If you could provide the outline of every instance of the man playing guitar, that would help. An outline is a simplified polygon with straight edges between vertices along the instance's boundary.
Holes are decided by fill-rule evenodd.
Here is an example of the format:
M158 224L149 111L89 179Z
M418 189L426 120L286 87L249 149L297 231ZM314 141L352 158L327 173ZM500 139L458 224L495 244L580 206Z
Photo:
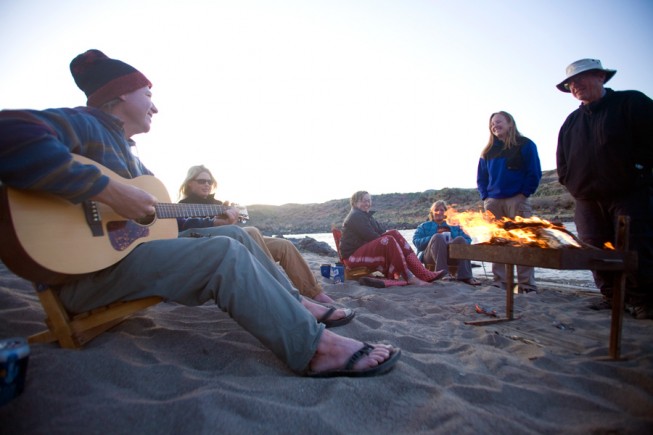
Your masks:
M233 225L202 229L207 237L179 237L166 226L161 236L152 236L148 222L158 222L157 216L165 207L158 206L168 199L166 191L149 192L139 184L139 179L153 175L131 152L132 136L149 131L153 115L159 112L152 101L151 83L140 71L97 50L88 50L71 61L71 71L77 85L87 96L87 107L42 110L8 110L0 112L0 180L5 190L0 226L3 231L1 257L9 266L16 251L7 250L5 240L20 241L24 234L11 233L16 222L11 202L14 193L34 194L38 200L77 205L86 222L81 226L88 237L101 239L119 253L114 263L98 270L80 271L61 281L59 296L66 309L72 312L82 312L114 302L155 296L186 305L200 305L211 300L287 364L291 370L316 376L370 376L388 372L400 357L400 350L390 345L368 345L325 330L325 324L337 325L339 320L352 316L340 309L323 318L329 309L301 297L284 276L240 228ZM56 252L56 248L40 249L38 240L34 250L56 253L61 257L69 255L67 251ZM36 210L25 214L43 219L42 214ZM112 241L107 236L119 230L124 231ZM132 228L137 235L131 238Z

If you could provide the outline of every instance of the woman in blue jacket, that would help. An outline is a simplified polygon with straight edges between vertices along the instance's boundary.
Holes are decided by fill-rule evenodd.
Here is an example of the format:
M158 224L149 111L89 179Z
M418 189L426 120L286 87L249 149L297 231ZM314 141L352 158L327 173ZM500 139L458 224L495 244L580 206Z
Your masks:
M461 259L450 262L448 252L447 245L451 243L471 243L471 239L458 225L449 225L446 220L447 203L443 200L438 200L431 205L429 212L429 220L419 225L413 236L413 243L418 251L418 257L421 253L424 264L435 264L435 270L446 270L448 274L451 268L457 268L455 279L475 286L482 284L473 277L470 260ZM448 275L448 279L454 279L452 275Z
M536 144L526 137L522 136L518 130L514 119L508 112L500 111L491 115L489 123L490 136L488 143L482 152L479 160L477 176L477 186L486 211L490 211L497 219L504 217L513 219L517 216L526 217L532 217L532 209L528 198L537 190L541 177L541 169ZM521 291L532 291L537 289L535 282L533 267L517 266L518 286ZM505 265L494 263L493 268L494 280L505 288Z

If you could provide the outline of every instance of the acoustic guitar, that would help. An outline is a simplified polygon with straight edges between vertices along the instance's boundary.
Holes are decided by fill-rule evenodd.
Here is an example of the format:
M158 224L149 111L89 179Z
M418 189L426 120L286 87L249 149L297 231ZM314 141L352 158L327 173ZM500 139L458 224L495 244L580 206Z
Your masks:
M249 219L246 208L241 207L201 204L184 204L170 203L170 198L164 184L153 176L146 175L130 179L125 179L102 165L83 156L73 155L77 162L96 166L104 174L113 179L142 189L155 196L160 202L155 205L156 214L146 221L129 220L117 214L107 205L94 201L86 201L81 204L73 204L57 196L0 186L0 259L16 274L31 281L50 284L59 284L75 279L80 275L100 270L115 264L126 256L141 243L162 239L176 238L179 232L176 218L220 216L231 208L239 209L239 220L243 222Z

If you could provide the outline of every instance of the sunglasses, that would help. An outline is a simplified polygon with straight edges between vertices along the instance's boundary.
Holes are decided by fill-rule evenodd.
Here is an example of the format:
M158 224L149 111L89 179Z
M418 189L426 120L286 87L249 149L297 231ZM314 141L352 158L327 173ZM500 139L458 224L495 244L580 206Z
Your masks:
M210 179L194 179L195 182L201 185L206 184L206 185L210 185L212 184L212 180Z

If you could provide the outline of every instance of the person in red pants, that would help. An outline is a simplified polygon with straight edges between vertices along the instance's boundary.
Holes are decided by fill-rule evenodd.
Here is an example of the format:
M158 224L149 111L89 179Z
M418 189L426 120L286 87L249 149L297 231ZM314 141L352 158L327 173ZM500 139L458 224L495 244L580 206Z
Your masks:
M351 211L344 220L340 248L344 263L350 268L363 267L380 271L388 278L402 278L409 284L424 286L438 279L446 274L445 270L433 272L426 269L403 236L396 230L386 231L373 217L374 212L370 210L372 205L372 199L368 191L356 191L350 199Z

